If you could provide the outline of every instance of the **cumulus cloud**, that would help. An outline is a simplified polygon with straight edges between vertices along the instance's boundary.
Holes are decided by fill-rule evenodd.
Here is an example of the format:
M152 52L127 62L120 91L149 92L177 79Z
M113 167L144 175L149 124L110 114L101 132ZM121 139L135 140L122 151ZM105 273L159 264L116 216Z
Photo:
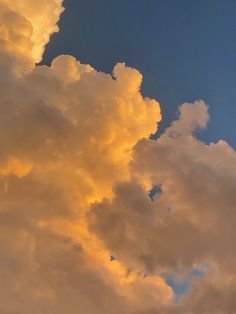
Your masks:
M235 313L236 305L233 300L236 256L233 252L232 242L235 236L235 193L236 155L234 150L224 141L208 145L198 140L194 135L194 129L205 127L208 120L207 106L201 101L191 104L185 104L181 106L179 119L173 123L157 141L143 139L137 143L134 149L134 156L132 164L133 180L116 186L113 199L94 204L89 215L91 229L97 234L111 250L115 252L125 264L132 268L138 268L151 274L156 273L173 272L181 274L201 264L207 265L207 271L204 279L192 281L192 292L186 296L180 304L162 309L162 313ZM161 192L152 203L145 189L148 184L161 187Z
M62 4L64 0L33 0L35 1L27 0L1 0L2 3L7 7L9 11L8 15L14 14L18 15L18 18L23 20L30 25L31 33L27 32L26 36L28 36L32 44L31 50L28 46L28 51L35 62L41 61L45 46L49 41L50 35L55 32L59 30L57 25L60 15L64 11ZM17 27L11 24L11 28L10 32L17 31ZM18 45L22 44L16 40L17 38L14 36L15 41L14 42Z
M45 46L48 42L51 34L58 31L57 23L59 19L60 15L63 10L62 4L62 0L46 0L42 1L34 0L35 1L27 0L0 0L0 16L1 20L0 31L0 66L2 77L15 76L19 77L20 76L30 72L34 67L35 62L39 62L41 60Z
M2 75L1 79L0 122L0 139L1 143L0 162L0 190L1 208L0 212L1 274L1 313L80 313L108 313L111 308L113 313L129 313L146 308L151 304L164 304L171 301L172 291L159 276L143 280L143 274L130 270L119 261L111 263L110 253L98 238L88 231L85 215L92 203L113 195L113 183L130 179L129 163L132 158L132 149L138 140L155 132L157 124L161 117L159 104L154 100L142 97L140 90L142 75L137 71L122 64L116 64L112 75L98 72L88 65L82 65L72 57L62 56L54 60L51 67L42 66L36 67L35 62L39 61L50 34L57 30L56 22L62 9L60 1L45 1L45 5L36 1L1 1L0 6L1 22L0 36L1 40L0 55Z
M160 107L157 101L143 97L140 91L142 76L138 71L120 63L115 66L112 75L98 72L89 65L84 65L71 56L61 56L55 59L50 67L35 65L40 59L51 34L59 29L56 24L63 9L61 0L30 1L26 0L17 1L0 0L0 68L1 72L0 87L0 249L0 312L6 314L49 314L80 313L88 314L111 313L117 314L148 313L205 313L234 314L236 309L233 298L235 291L235 255L231 245L235 235L234 220L236 161L235 151L224 141L207 145L194 136L195 131L205 128L209 119L207 107L202 101L181 105L179 117L156 141L149 139L161 118ZM205 265L205 276L201 279L190 278L191 291L176 305L173 290L165 281L162 273L173 273L177 276L183 276L199 265ZM159 186L160 193L151 199L148 192L154 186Z

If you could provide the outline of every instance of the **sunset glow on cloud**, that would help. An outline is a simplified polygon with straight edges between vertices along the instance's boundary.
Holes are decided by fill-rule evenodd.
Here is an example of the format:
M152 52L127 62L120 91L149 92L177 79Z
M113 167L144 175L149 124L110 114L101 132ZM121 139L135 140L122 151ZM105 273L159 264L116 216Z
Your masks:
M142 96L140 89L143 77L140 72L121 63L117 63L112 74L106 74L81 63L72 56L63 55L56 58L50 66L35 66L41 59L50 35L58 31L57 22L64 9L61 0L0 0L0 140L1 144L0 163L0 314L157 314L236 314L236 303L234 299L236 288L236 255L231 246L235 235L235 211L236 153L224 140L208 145L194 137L197 130L206 128L209 118L207 105L202 101L183 104L179 109L179 117L156 141L149 138L155 133L162 118L159 102ZM178 278L189 281L190 290L177 303L174 291L162 274L173 274ZM151 199L149 193L153 186L159 187L160 193ZM196 277L189 275L199 267L204 275Z

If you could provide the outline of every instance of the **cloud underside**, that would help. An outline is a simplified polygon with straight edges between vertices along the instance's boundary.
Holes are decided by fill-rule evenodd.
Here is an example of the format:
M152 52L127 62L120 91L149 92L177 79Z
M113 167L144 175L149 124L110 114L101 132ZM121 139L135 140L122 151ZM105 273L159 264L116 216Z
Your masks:
M196 138L195 132L206 127L209 119L207 105L202 101L183 104L179 110L179 118L155 141L148 138L155 132L161 119L160 107L157 101L142 96L140 92L142 76L138 71L120 63L115 66L112 75L98 72L89 65L83 65L72 56L61 56L55 59L50 67L34 65L42 59L43 52L51 34L58 30L57 23L63 9L61 0L32 1L28 0L0 1L0 135L0 302L0 313L5 314L105 314L157 314L236 314L235 292L236 263L233 242L235 237L236 171L236 152L224 141L207 145ZM163 273L174 274L179 278L188 278L191 290L176 304L174 293L163 277ZM188 275L199 266L204 270L204 277L198 278ZM151 199L149 193L153 186L158 186L161 192Z

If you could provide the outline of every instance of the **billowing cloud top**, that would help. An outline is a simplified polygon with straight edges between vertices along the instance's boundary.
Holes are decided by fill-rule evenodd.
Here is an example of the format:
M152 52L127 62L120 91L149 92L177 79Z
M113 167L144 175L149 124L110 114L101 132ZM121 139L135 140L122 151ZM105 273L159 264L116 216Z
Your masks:
M63 11L62 4L63 0L33 0L3 0L2 3L8 8L7 11L8 11L7 16L16 14L16 19L22 20L22 29L24 24L28 24L32 31L28 33L22 31L26 37L28 35L32 43L31 54L32 57L35 62L39 62L41 60L44 50L45 46L48 42L51 34L58 31L57 23L59 19L60 15ZM16 26L9 31L17 31ZM17 42L16 38L14 38L14 42Z
M205 128L209 119L207 106L201 101L181 105L178 118L155 142L148 137L154 133L161 118L160 107L157 101L142 96L140 90L142 76L138 71L120 63L115 66L112 75L98 72L89 65L83 65L72 56L61 56L55 59L50 67L35 65L40 59L51 34L59 29L56 24L63 9L61 1L0 0L0 96L0 279L0 314L75 314L79 313L86 314L152 314L156 313L173 314L231 314L236 313L236 305L234 299L236 269L232 241L235 236L235 199L236 153L225 141L208 145L195 138L196 130ZM189 282L191 289L178 303L166 277L171 276ZM158 187L158 193L150 198L149 193L153 186ZM201 279L191 275L196 268L201 270Z
M7 71L11 70L15 74L20 75L30 71L35 66L33 65L41 60L45 47L49 40L51 34L58 31L57 23L60 15L63 10L62 4L62 0L13 0L0 0L0 15L1 19L0 36L0 42L1 58L0 60L1 68L7 69Z

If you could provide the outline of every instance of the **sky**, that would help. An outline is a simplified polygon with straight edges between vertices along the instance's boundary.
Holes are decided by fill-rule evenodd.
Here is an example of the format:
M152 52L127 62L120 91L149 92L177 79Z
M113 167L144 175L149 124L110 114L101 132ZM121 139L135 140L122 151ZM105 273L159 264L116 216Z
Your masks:
M236 314L236 254L234 246L236 213L236 152L234 148L233 109L234 3L230 1L219 2L161 1L124 1L88 2L53 0L0 0L0 252L0 313L5 314L199 314Z
M67 9L63 14L59 23L61 31L53 36L45 51L43 63L50 64L55 57L61 54L69 54L77 57L81 62L90 64L100 71L110 73L117 62L124 62L128 65L139 69L145 78L142 85L142 93L146 96L157 98L160 103L164 118L160 126L160 133L164 130L176 116L178 106L184 102L191 102L197 99L203 99L210 108L211 120L206 131L198 136L208 142L212 142L223 138L236 148L236 141L234 137L236 113L235 107L236 99L235 85L236 77L236 43L235 39L236 25L235 15L236 3L232 0L202 0L198 1L180 0L168 0L164 1L156 0L143 1L143 0L120 1L99 0L81 0L77 1L67 0L63 2Z

